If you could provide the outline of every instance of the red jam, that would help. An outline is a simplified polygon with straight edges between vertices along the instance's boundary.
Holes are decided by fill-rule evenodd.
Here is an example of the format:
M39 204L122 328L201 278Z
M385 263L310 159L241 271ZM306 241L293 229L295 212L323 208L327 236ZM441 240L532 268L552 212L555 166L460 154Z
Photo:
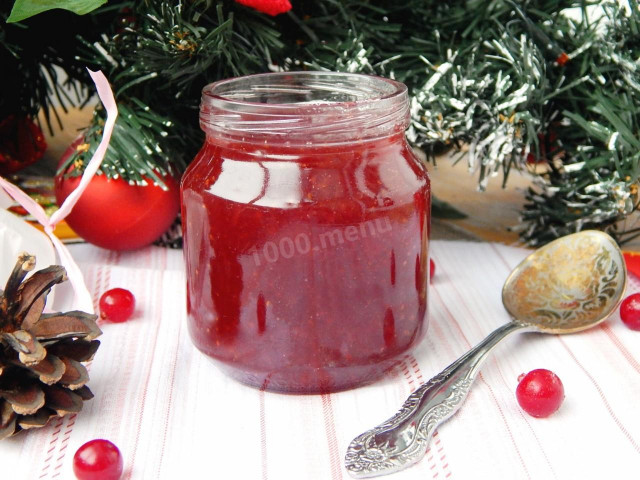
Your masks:
M311 129L306 143L303 131L284 136L269 136L262 132L249 136L220 135L203 121L208 139L182 180L182 192L189 330L195 345L232 376L245 383L268 390L296 393L325 393L355 387L377 379L420 340L426 329L430 190L427 172L405 142L406 111L400 111L401 121L385 130L386 135L370 138L364 135L350 143L317 142L320 137ZM397 87L397 83L365 76ZM335 74L359 78L351 74Z

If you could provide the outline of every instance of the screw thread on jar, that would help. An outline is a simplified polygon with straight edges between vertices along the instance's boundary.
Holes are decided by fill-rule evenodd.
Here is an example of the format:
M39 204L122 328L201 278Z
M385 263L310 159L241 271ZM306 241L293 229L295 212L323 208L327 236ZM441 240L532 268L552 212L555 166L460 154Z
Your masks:
M283 72L256 75L220 81L206 86L203 90L200 111L200 125L208 138L217 140L240 141L246 144L276 142L294 146L305 145L336 145L382 138L402 132L407 128L409 120L409 105L407 89L404 84L385 78L338 72Z

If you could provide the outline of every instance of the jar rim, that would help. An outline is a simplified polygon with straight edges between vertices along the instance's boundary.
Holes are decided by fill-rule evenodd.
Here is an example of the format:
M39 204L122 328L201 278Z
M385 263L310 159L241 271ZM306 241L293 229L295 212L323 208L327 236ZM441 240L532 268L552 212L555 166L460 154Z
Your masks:
M288 143L334 144L349 141L383 137L407 129L409 118L409 107L407 87L400 82L382 77L344 72L332 72L302 71L265 73L227 79L208 84L203 88L200 110L200 123L203 130L211 137L233 139L241 137L244 142L269 140L286 137Z
M240 77L234 77L214 82L205 86L202 91L203 98L208 97L213 99L250 106L260 106L264 108L271 108L275 106L289 108L298 108L306 103L287 102L283 103L267 103L242 100L225 96L235 86L242 83L251 82L259 83L264 80L272 80L277 87L277 82L292 78L303 79L315 79L322 77L345 80L349 79L355 82L367 81L373 87L377 86L379 92L382 93L382 88L386 87L388 93L377 96L373 96L374 91L368 92L363 89L359 91L353 90L349 92L355 95L370 93L367 97L354 100L352 102L364 102L379 101L401 96L408 90L403 83L383 77L345 72L299 71L292 72L278 72L254 74Z

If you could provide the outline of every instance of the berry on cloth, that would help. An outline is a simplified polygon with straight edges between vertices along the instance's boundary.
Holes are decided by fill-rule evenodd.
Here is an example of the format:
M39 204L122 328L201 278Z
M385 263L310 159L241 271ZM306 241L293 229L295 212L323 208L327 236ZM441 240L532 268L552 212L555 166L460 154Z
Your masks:
M543 369L536 369L518 378L519 383L516 389L516 397L521 408L531 416L539 418L547 417L554 413L561 405L564 399L564 387L559 377L549 370Z
M100 439L94 439L81 446L76 452L73 458L73 471L78 480L119 480L123 471L123 459L118 447L108 440Z
M115 288L105 292L101 297L99 301L100 313L100 318L109 322L118 323L124 322L132 316L135 308L135 297L130 291L122 288Z
M624 324L630 329L640 331L640 293L635 293L628 296L622 301L620 308L620 317Z

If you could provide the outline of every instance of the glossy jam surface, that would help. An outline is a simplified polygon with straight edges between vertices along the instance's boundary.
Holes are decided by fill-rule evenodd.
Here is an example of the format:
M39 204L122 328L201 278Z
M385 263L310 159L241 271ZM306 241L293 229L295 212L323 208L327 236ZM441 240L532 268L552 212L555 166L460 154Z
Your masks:
M347 146L317 147L207 142L183 178L182 191L189 330L196 346L236 379L263 389L295 393L320 393L348 389L374 380L420 340L426 329L428 270L428 235L430 215L430 189L427 173L408 147L402 133L389 137Z

